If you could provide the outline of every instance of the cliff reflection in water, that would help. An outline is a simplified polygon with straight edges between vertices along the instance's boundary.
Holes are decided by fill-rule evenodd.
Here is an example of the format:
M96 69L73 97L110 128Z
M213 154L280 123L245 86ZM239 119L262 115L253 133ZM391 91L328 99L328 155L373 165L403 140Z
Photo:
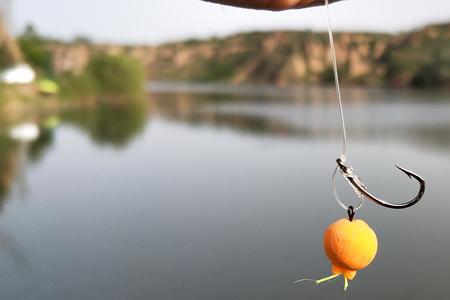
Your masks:
M200 86L198 90L191 88L184 92L183 86L173 89L177 92L172 92L165 84L162 89L155 88L150 98L153 114L168 119L198 126L202 125L230 129L246 133L276 136L288 136L312 139L335 139L340 136L340 128L338 110L333 89L319 88L297 89L271 89L261 93L264 89L244 89L240 95L237 88L232 86L228 92L223 86L218 88L219 93L211 93ZM450 148L450 103L446 93L428 93L406 90L402 91L350 89L344 92L345 110L349 134L354 141L385 139L394 141L399 139L422 146L445 150Z
M149 117L161 118L194 126L201 126L231 129L245 134L275 136L309 139L336 140L340 135L340 129L334 91L332 88L302 88L247 87L179 85L161 85L155 84L150 87L151 92L145 97L136 97L124 99L104 99L91 105L62 112L58 117L61 124L77 128L88 135L94 143L100 146L112 146L119 149L126 147L145 128ZM447 93L425 93L414 91L401 91L354 89L344 90L345 111L349 134L354 142L381 139L394 141L401 140L419 146L447 152L450 148L450 104ZM20 169L24 162L37 163L44 157L49 147L53 144L55 128L47 128L39 121L40 136L25 147L19 142L10 140L5 129L0 130L0 202L10 193L14 178L20 177Z
M256 116L238 114L222 114L211 108L214 106L242 100L242 98L231 98L227 96L219 95L185 94L183 93L153 93L150 98L151 100L152 114L158 116L168 119L194 125L211 125L220 128L228 128L242 132L257 134L284 135L295 135L296 129L278 120Z

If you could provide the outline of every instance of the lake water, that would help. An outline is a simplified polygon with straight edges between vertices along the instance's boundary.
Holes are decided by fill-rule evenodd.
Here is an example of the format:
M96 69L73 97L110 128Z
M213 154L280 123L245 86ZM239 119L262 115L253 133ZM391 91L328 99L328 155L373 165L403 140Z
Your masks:
M9 141L4 131L0 137L0 299L133 299L242 300L355 299L450 299L450 93L444 92L401 91L353 89L344 90L344 103L349 135L349 160L372 192L400 203L416 194L417 185L392 166L397 163L423 175L428 183L423 201L408 209L395 211L367 202L358 213L378 234L379 254L368 268L360 271L344 293L342 279L318 286L308 282L293 284L299 278L321 278L330 274L330 265L322 250L322 234L327 225L347 215L332 198L330 178L341 149L337 107L333 89L307 88L240 87L154 83L148 86L150 91L145 102L124 107L100 107L90 110L63 113L59 127L43 130L39 139L32 143ZM351 204L358 201L342 180L338 186L341 197Z

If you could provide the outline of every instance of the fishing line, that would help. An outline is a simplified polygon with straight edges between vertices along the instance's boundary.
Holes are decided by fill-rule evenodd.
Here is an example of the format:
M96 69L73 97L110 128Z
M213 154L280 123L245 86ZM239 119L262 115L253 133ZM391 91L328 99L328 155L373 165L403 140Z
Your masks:
M329 7L329 1L325 0L325 4L327 13L328 29L328 33L330 45L330 50L333 68L336 90L337 97L339 105L339 110L341 122L342 130L342 142L343 140L341 160L345 162L347 154L347 138L345 122L343 107L340 88L339 78L337 66L337 62L335 50L334 43L333 35L331 25Z
M325 0L325 4L326 8L327 16L328 33L330 46L330 51L335 82L336 94L339 106L339 112L342 131L342 153L340 156L340 160L345 163L347 156L347 137L345 121L340 86L337 64L336 54L335 50L333 34L332 30L330 13L329 8L329 0ZM348 211L350 207L343 203L339 197L337 193L335 181L339 168L339 166L334 169L332 177L332 189L333 195L335 199L341 207ZM360 200L356 206L352 207L352 211L355 212L360 209L363 204L364 198L362 194L352 185L351 185L355 193Z

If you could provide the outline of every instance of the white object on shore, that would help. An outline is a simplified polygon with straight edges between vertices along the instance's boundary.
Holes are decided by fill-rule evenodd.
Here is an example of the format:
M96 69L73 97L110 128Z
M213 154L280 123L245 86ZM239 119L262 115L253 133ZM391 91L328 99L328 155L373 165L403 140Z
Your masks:
M9 129L9 135L12 139L25 142L29 142L33 141L37 139L40 133L39 128L36 124L32 123L23 123L13 127Z
M7 84L26 84L30 83L34 81L36 77L36 73L35 72L29 65L25 64L18 64L1 72L0 75L0 81Z

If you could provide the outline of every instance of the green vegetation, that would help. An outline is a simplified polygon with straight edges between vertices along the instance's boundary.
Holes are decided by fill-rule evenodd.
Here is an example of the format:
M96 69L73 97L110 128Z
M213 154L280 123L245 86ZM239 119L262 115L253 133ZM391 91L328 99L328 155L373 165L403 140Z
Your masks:
M98 54L92 57L86 71L95 82L100 93L112 94L124 94L129 95L143 90L144 86L144 71L139 62L125 55L119 55L111 56Z
M90 98L102 95L114 95L119 97L124 96L129 96L139 94L143 92L144 88L145 79L143 67L135 60L125 55L116 55L114 56L102 54L96 54L90 61L88 65L81 74L76 74L68 73L61 75L57 78L62 88L62 96L67 99L72 97L77 98Z
M39 82L49 83L54 81L61 86L61 94L65 99L72 98L88 97L90 98L105 94L126 95L132 95L143 91L145 77L142 65L137 61L124 54L113 55L109 55L99 51L91 56L87 65L82 72L67 72L63 74L57 73L53 68L53 49L59 45L64 44L42 36L38 33L32 25L28 25L23 34L18 37L18 43L22 51L26 61L30 63L38 72L43 79ZM44 89L40 88L45 94L56 94L60 86L45 84ZM77 37L69 44L79 45L81 44L90 46L91 42L86 37Z
M434 87L443 86L446 82L446 77L449 78L445 74L443 68L441 68L442 64L438 63L436 64L425 64L419 67L411 80L411 85L415 87L424 88L430 88ZM447 67L450 62L447 62Z
M48 47L50 40L39 35L35 29L32 25L27 25L25 31L18 37L17 41L24 56L26 61L30 63L37 71L47 74L52 74L52 54Z
M387 83L397 85L404 85L405 82L409 85L416 87L424 87L428 88L448 85L450 82L450 24L443 25L429 26L420 31L404 35L403 39L392 44L387 47L380 61L386 68L386 79Z

